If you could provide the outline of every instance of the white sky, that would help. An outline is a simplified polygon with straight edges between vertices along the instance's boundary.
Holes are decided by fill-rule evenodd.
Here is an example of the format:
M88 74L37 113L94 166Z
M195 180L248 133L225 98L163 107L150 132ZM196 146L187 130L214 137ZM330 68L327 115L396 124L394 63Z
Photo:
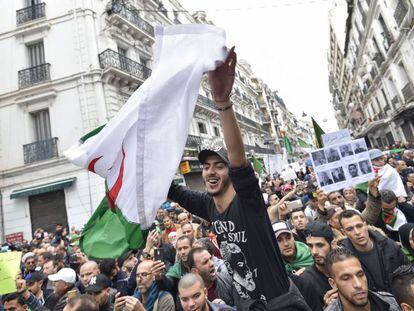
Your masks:
M338 36L343 42L346 14L345 0L179 0L186 9L191 12L198 10L206 11L208 19L218 26L226 30L228 46L235 45L238 57L246 60L251 64L254 74L262 79L273 90L277 90L289 109L296 115L301 117L303 111L309 116L313 116L326 132L337 129L337 126L328 86L329 15L333 18L335 28ZM327 122L322 121L327 118Z

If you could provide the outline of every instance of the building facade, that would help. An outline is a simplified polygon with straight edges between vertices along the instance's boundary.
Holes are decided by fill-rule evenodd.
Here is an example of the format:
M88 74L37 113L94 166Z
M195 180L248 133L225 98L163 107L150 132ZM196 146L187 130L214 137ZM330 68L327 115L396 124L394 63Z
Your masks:
M414 20L414 11L413 2L409 0L361 0L348 1L348 16L346 24L346 37L343 55L337 43L333 30L331 28L329 64L332 99L339 127L350 129L354 137L364 137L371 147L387 148L397 144L405 144L414 142Z
M0 21L0 48L2 55L0 66L3 70L0 80L0 240L5 240L8 234L22 232L25 239L30 239L34 230L39 227L53 232L56 223L82 228L104 195L104 182L100 177L69 163L62 153L88 132L108 122L118 111L135 90L151 75L154 26L184 23L210 23L202 11L190 16L177 1L142 0L128 1L104 1L98 0L82 1L18 0L14 1L3 1L3 17ZM275 152L274 145L268 143L272 138L272 134L264 124L266 116L261 109L257 99L261 96L252 80L252 72L247 62L241 61L238 66L233 98L247 151L260 155ZM215 110L206 77L202 83L186 147L183 154L183 161L189 168L181 178L188 185L196 189L203 188L200 176L201 169L196 157L199 147L223 141L218 114Z

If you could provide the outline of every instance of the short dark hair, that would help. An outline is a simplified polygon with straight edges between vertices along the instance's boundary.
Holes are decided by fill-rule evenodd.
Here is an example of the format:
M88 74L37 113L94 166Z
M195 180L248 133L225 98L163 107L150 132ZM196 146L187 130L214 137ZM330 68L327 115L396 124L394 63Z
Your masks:
M181 241L186 239L187 240L189 241L190 245L191 245L193 241L192 241L190 237L186 236L181 236L177 239L176 244L177 246L177 243Z
M2 295L1 301L2 299L2 305L6 304L5 303L13 300L17 300L18 304L22 305L22 306L26 304L17 292L14 293L7 294L3 296Z
M214 245L212 241L208 238L204 237L206 238L201 238L196 240L196 242L201 244L202 246L200 247L206 248L209 253L213 256L214 256Z
M343 228L342 223L342 221L344 218L347 219L351 218L355 216L356 216L360 217L363 222L365 222L364 218L362 216L358 211L351 209L349 210L345 210L340 213L339 218L339 223Z
M45 261L47 261L53 259L53 254L49 252L45 252L41 254L38 256L42 256Z
M388 204L392 203L397 200L397 198L394 192L391 190L383 189L385 190L380 191L380 193L381 201L386 203Z
M187 265L188 265L190 269L195 268L196 268L196 263L195 265L194 257L195 255L200 253L204 251L208 251L206 248L202 247L195 247L197 248L192 248L189 253L187 259Z
M301 212L306 215L301 207L297 207L293 208L290 212L290 216L291 215L296 212Z
M113 269L117 268L117 262L114 260L116 259L105 259L101 261L99 265L99 268L102 274L106 275L109 279L111 275Z
M74 308L75 307L74 311L99 311L99 307L97 303L94 298L89 295L81 295L81 296L73 298L68 300L67 304Z
M401 266L394 271L392 275L392 291L394 294L395 298L399 305L402 303L412 303L414 300L414 292L411 287L414 283L414 265L413 264Z
M346 248L342 247L336 247L332 249L331 250L326 257L325 262L325 268L329 275L330 276L332 277L332 267L334 263L344 261L348 259L355 258L357 259L353 253L352 255L352 252Z

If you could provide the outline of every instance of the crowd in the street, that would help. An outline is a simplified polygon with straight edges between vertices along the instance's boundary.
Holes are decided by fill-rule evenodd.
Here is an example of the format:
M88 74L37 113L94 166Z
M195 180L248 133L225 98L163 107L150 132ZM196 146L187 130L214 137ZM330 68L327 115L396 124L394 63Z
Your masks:
M307 166L305 172L299 172L296 180L284 181L278 176L264 176L260 183L268 213L286 270L312 310L342 310L340 304L345 304L344 299L337 299L339 295L357 304L363 297L366 289L378 304L378 310L399 310L399 303L414 308L414 266L410 265L414 260L414 151L407 151L372 159L376 165L391 165L397 170L406 189L407 197L398 197L390 190L377 191L380 175L369 182L367 190L362 187L345 188L341 191L326 193L319 189L311 166ZM218 228L213 227L209 222L193 215L174 202L167 202L158 210L153 229L147 236L145 248L127 252L117 259L93 260L84 255L79 247L80 232L73 228L69 230L58 224L54 233L47 233L40 228L34 232L34 239L21 244L3 244L2 251L22 251L21 273L16 278L17 292L1 297L4 310L23 310L24 305L33 310L153 310L195 310L194 306L202 307L207 303L218 308L231 310L230 306L240 309L239 294L235 288L229 272L230 266L222 259L227 255L220 252L216 236Z
M79 232L57 225L54 233L46 233L40 228L34 232L34 239L21 245L2 245L2 251L22 251L21 273L16 278L16 292L5 295L1 298L3 310L129 310L202 310L290 310L414 310L414 267L410 262L414 261L414 153L412 149L386 155L376 148L368 151L376 175L370 182L328 193L318 188L313 168L310 164L292 180L283 180L280 175L257 176L247 159L240 130L229 99L235 75L236 55L232 48L223 64L209 74L209 82L221 121L226 148L203 149L198 156L207 193L197 192L172 183L168 193L168 201L158 210L153 229L149 232L144 249L127 251L117 259L95 260L86 256L78 246ZM388 188L382 188L385 169L396 177ZM396 183L403 185L405 195L396 195L393 190Z

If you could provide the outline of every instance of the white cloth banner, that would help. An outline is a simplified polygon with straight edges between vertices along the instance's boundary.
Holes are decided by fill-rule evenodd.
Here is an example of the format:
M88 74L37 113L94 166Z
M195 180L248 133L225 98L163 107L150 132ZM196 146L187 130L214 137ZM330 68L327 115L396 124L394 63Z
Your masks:
M119 208L126 219L131 222L141 224L143 229L150 227L161 204L165 201L169 188L181 159L196 103L201 80L204 72L213 70L224 61L227 54L225 46L225 31L210 25L177 25L168 27L156 27L155 32L156 41L154 51L154 69L150 78L132 95L114 118L95 136L87 140L82 144L73 146L65 152L66 157L74 164L85 167L106 179L110 201Z
M378 174L381 175L381 179L379 185L378 183L378 188L380 191L383 190L392 190L395 194L398 197L402 196L405 197L407 196L402 180L400 176L397 171L393 167L388 164L386 164L383 168L378 171Z

